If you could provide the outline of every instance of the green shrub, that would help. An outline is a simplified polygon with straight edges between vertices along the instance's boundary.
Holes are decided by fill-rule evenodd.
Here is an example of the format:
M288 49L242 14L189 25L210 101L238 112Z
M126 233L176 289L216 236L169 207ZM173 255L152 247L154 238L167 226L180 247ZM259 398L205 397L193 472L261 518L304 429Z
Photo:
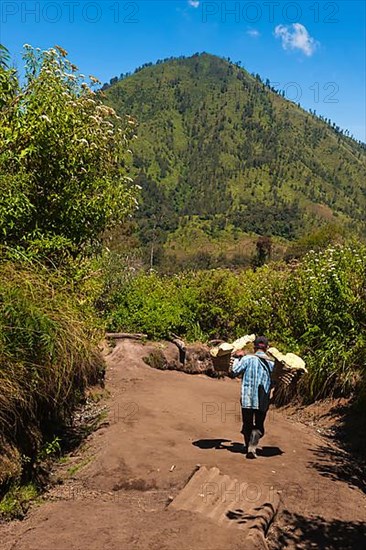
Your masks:
M133 136L134 121L129 117L119 117L113 109L103 104L101 95L92 90L98 82L94 77L85 78L70 61L65 50L58 46L44 51L24 45L24 78L20 79L15 71L7 68L8 57L5 49L0 50L0 242L26 252L32 258L41 258L44 262L61 264L67 255L86 255L99 240L104 230L122 219L136 207L137 188L128 176L126 166L129 162L128 144Z
M22 486L14 485L0 501L0 517L8 520L11 519L22 519L26 513L32 501L34 501L38 496L38 491L36 487L33 483L29 483Z
M114 330L122 326L124 330L137 331L143 329L152 339L167 338L172 332L186 335L195 323L195 314L193 308L189 307L191 303L190 295L194 290L179 284L185 280L178 276L170 278L166 277L160 277L154 273L149 274L143 274L135 278L117 293L114 299L116 307L109 319L109 328Z
M110 299L110 309L107 313L107 322L112 330L129 330L146 332L151 338L165 338L173 332L189 340L217 338L231 340L247 333L265 333L274 344L285 350L299 353L306 359L310 374L303 378L300 387L301 398L309 401L330 395L349 395L362 385L365 375L366 349L366 290L366 250L362 245L332 246L321 252L310 252L295 266L278 263L273 263L254 271L250 269L235 273L223 269L185 273L171 277L140 273L127 281Z

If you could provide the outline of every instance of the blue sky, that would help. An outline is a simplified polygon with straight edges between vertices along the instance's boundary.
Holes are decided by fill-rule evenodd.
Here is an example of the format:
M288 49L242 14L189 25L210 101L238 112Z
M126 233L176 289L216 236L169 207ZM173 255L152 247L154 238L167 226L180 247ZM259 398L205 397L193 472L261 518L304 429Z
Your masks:
M333 1L321 0L282 2L278 0L251 1L145 0L129 1L107 0L98 1L70 0L31 1L1 0L0 41L8 47L17 66L21 67L21 51L24 43L45 49L57 44L66 49L72 62L85 74L92 74L105 82L146 62L172 56L188 55L203 51L241 61L246 69L267 78L279 88L284 89L286 97L299 102L307 109L311 108L349 131L358 139L366 141L366 95L365 78L366 70L365 1Z

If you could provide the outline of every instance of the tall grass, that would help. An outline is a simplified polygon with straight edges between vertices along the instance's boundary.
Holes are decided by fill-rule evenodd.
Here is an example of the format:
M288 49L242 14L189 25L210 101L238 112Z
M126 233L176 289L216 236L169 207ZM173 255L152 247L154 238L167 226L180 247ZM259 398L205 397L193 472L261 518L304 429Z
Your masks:
M53 433L55 429L68 419L75 405L80 399L87 384L97 380L103 370L103 362L94 345L95 337L91 320L77 309L74 297L56 281L49 282L50 272L6 261L0 264L0 444L1 448L0 469L0 485L24 473L26 464L30 466L45 438Z
M234 273L227 270L216 270L186 273L170 277L161 277L155 273L138 275L115 292L109 303L108 323L110 329L142 331L154 338L164 338L175 332L188 339L207 339L217 337L230 340L247 333L265 333L274 344L285 350L299 353L306 359L309 369L309 375L303 378L299 391L304 402L331 395L349 395L360 390L365 381L366 345L366 248L358 245L347 245L328 248L321 252L310 252L297 266L278 263L269 265L255 271L250 270Z

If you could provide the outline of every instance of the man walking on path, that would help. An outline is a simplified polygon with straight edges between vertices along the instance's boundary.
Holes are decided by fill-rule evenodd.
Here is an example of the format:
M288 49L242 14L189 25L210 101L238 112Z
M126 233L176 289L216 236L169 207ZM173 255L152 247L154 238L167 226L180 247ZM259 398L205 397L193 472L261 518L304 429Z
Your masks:
M264 423L269 406L271 383L271 376L274 366L274 362L269 359L266 354L268 347L268 340L263 336L258 336L254 342L254 355L246 355L244 350L237 350L234 355L235 359L232 368L232 373L236 376L242 375L241 401L243 425L241 434L243 434L246 448L247 458L257 458L256 450L259 440L265 434Z

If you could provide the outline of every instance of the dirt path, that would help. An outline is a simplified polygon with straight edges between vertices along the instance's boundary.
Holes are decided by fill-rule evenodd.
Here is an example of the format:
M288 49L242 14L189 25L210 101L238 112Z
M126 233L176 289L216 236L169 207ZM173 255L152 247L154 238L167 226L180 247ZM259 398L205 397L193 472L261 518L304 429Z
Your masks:
M63 484L52 489L43 504L33 508L24 521L0 526L1 547L5 550L192 550L237 550L245 548L241 532L236 529L225 529L198 514L173 510L166 505L184 486L197 465L216 466L225 474L250 484L251 499L259 499L271 487L280 492L282 499L281 511L269 533L270 548L360 550L365 548L366 497L361 488L362 480L343 481L341 464L336 459L336 452L314 429L287 419L282 412L270 411L262 454L256 461L248 461L240 451L239 380L211 379L203 375L188 375L177 372L154 370L144 364L142 358L147 352L147 346L127 341L120 343L108 357L107 387L110 391L108 423L89 437L86 448L81 453Z

